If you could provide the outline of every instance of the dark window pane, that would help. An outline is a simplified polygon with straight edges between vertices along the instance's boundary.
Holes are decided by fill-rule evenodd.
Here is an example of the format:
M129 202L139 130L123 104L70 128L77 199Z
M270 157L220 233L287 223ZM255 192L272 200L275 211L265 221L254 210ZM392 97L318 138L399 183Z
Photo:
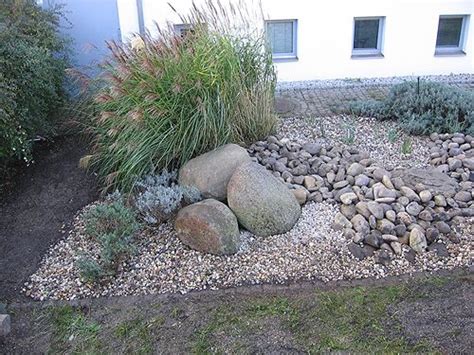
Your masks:
M440 18L439 22L437 38L436 46L459 46L460 42L461 33L463 18Z
M378 37L379 23L379 19L372 19L368 20L355 20L354 45L354 49L377 49Z

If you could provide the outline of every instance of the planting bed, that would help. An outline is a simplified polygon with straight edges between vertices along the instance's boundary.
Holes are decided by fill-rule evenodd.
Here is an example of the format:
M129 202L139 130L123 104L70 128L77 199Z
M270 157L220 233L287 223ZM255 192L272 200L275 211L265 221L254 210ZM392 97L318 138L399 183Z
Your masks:
M329 162L337 151L346 158L331 162L337 163L327 171L316 170L296 173L288 161L283 164L290 174L283 178L293 189L305 186L304 176L318 175L328 189L321 192L308 187L299 198L300 202L308 201L302 210L302 215L294 228L286 234L267 237L257 237L246 231L241 232L242 245L237 255L215 256L194 251L183 245L176 236L170 221L154 228L147 226L138 237L138 246L135 255L122 264L117 275L94 286L82 282L75 261L86 251L94 253L97 247L85 234L80 214L76 217L75 226L70 235L53 247L45 257L39 269L25 286L24 292L35 299L69 299L116 295L178 292L264 283L282 283L304 279L336 280L386 276L467 266L472 264L474 250L472 208L472 175L466 155L472 154L472 147L464 146L465 153L453 151L459 159L451 156L449 161L438 160L436 149L444 149L448 153L454 147L451 137L409 137L399 133L397 126L366 119L350 121L346 116L314 120L290 118L282 122L278 136L250 147L249 154L273 171L274 165L259 159L257 153L268 150L268 157L280 159L282 145L295 146L297 151L304 148L304 143L310 142L318 152L303 154L307 158L317 156ZM360 162L368 172L366 178L376 180L375 168L388 173L396 167L423 167L434 165L447 170L452 179L461 186L462 194L447 198L449 206L445 209L459 211L449 217L450 230L439 234L435 243L430 241L427 251L416 253L413 248L403 243L395 247L387 237L378 240L376 248L363 239L354 240L356 233L348 232L353 226L333 224L340 214L342 190L349 185L356 186L354 177L348 177L347 168L354 162ZM431 198L423 203L423 209L437 208ZM344 172L342 178L336 176L342 165ZM349 182L345 184L333 185L343 180ZM282 177L282 172L273 172L278 176ZM357 204L348 200L346 205ZM472 141L467 136L468 146ZM433 215L440 212L433 209ZM431 227L425 224L423 230ZM334 178L329 170L334 170ZM418 228L408 226L408 230Z

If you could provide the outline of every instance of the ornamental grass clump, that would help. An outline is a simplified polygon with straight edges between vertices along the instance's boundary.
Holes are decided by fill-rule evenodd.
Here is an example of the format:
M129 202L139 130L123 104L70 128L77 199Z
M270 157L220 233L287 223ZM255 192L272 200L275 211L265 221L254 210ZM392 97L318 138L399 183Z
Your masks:
M118 188L124 191L130 191L137 179L165 168L173 170L195 156L227 143L246 144L265 137L275 129L276 117L273 112L273 98L276 79L270 51L267 46L263 30L257 30L247 12L233 6L214 5L209 0L203 8L193 7L189 15L181 18L181 22L189 24L190 28L185 34L180 35L171 27L157 29L157 35L144 35L133 41L134 46L109 43L112 57L105 67L105 86L94 98L100 113L92 127L95 138L95 149L92 155L83 158L82 163L94 167L103 180L106 190Z

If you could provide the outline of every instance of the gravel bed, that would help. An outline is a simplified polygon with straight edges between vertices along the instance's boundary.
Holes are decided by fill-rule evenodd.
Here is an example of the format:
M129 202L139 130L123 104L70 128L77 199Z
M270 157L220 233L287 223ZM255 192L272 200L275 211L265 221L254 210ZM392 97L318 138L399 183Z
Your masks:
M278 135L301 144L308 142L319 142L326 146L331 146L337 144L353 147L363 151L370 152L370 156L378 165L388 169L400 167L420 167L429 165L430 153L428 145L430 141L429 137L407 135L399 128L396 122L390 121L380 121L374 118L354 117L340 115L331 117L313 118L286 118L281 120L278 129ZM402 153L402 145L409 140L411 147L411 154ZM352 131L353 142L348 141ZM395 135L396 139L391 139L391 135Z
M277 86L277 91L297 90L308 89L346 88L359 87L382 86L388 86L401 83L407 81L417 80L418 77L422 80L432 81L436 82L452 84L470 84L474 83L474 74L454 74L450 75L439 75L419 76L405 76L377 78L344 79L322 80L298 81L279 82Z
M97 247L84 235L80 214L75 218L76 227L67 237L52 248L44 258L40 267L23 289L26 294L37 300L54 299L72 300L77 298L178 292L183 293L195 290L213 289L265 283L284 283L291 281L316 279L325 281L374 277L378 278L420 271L428 271L453 268L472 264L474 255L473 234L473 219L468 220L456 233L459 238L459 244L445 243L450 256L442 258L432 251L407 257L409 250L405 245L402 255L397 256L386 266L377 263L377 253L361 261L356 260L346 247L351 241L344 238L341 232L334 231L330 224L338 210L337 204L324 203L309 203L303 207L302 215L295 228L285 234L262 238L256 237L247 232L242 232L243 245L240 251L232 256L221 256L207 255L191 250L183 245L175 235L170 223L163 224L156 228L148 228L139 236L137 253L127 262L123 264L117 276L106 281L102 284L94 287L81 281L75 262L85 250L92 251Z

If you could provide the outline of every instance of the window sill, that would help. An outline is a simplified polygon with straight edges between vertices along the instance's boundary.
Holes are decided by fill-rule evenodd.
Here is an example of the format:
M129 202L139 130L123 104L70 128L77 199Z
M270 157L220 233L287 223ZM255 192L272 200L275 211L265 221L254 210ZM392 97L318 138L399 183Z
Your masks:
M437 56L443 57L448 56L465 56L466 54L463 50L459 49L453 49L449 50L443 49L436 49L434 55Z
M273 56L272 59L275 62L287 62L298 61L298 57L296 56Z
M352 53L351 58L352 59L380 59L384 58L384 55L381 53L374 53L370 54L364 53L366 54L360 53Z

